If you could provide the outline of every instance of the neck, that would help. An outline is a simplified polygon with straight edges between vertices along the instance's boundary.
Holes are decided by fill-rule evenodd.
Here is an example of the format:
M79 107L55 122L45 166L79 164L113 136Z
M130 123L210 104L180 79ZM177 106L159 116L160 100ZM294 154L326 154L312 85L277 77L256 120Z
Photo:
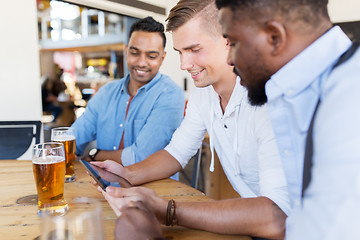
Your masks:
M318 39L327 32L333 27L332 23L329 21L322 21L317 28L310 30L307 34L303 34L303 36L307 36L301 39L301 40L303 43L303 45L301 51L308 47L310 45Z
M224 114L227 105L230 99L236 83L236 76L233 72L231 66L231 71L227 71L226 74L223 74L221 79L212 85L215 91L219 96L220 100L220 104L223 112Z
M128 85L128 91L130 96L134 96L136 95L139 88L146 84L147 83L143 83L133 80L130 78Z
M324 22L315 29L312 29L312 31L306 34L301 33L299 34L294 31L290 32L291 33L287 35L290 40L290 44L286 47L286 52L287 52L286 56L281 60L283 61L279 61L280 65L277 65L276 70L274 73L277 71L290 61L308 47L319 38L328 31L332 28L332 26L331 22Z

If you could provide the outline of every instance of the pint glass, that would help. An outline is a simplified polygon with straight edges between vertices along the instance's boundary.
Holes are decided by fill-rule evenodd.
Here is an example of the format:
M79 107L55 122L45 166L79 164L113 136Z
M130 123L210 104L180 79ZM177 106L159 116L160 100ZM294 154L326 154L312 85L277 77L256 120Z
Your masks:
M38 144L34 146L32 159L34 176L38 195L38 206L39 210L38 213L40 217L45 212L52 215L64 215L68 208L67 203L64 198L64 189L65 167L65 156L63 144L59 143L50 142L48 143Z
M86 198L82 197L73 199L68 202L70 208L64 216L53 216L45 215L41 219L41 235L40 239L43 240L104 240L104 229L102 209L100 201L96 199Z
M68 127L58 127L60 128L56 128L52 129L51 138L52 141L61 143L64 145L66 160L66 167L65 182L71 182L75 180L74 162L76 157L75 154L76 146L76 142L74 132L72 128Z

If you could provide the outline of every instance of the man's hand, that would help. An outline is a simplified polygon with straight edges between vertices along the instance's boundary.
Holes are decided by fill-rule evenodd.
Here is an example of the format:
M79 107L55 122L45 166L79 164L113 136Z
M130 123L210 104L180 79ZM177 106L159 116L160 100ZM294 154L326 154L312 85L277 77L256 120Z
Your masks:
M131 202L126 206L121 208L122 215L116 220L115 235L115 240L121 240L123 239L128 240L141 240L146 239L157 238L162 239L161 227L159 222L153 212L147 208L143 202L138 201L136 202Z
M82 159L88 162L91 162L93 160L88 156L84 157Z
M90 163L106 170L107 171L114 173L125 178L126 178L126 171L124 167L119 163L116 162L112 160L105 160L104 162L96 161L94 161L90 162Z
M150 210L150 211L154 212L158 219L163 223L165 222L165 218L168 201L160 197L156 194L154 190L143 187L122 188L114 187L107 187L105 192L98 186L98 190L102 192L103 195L110 205L114 211L117 216L121 216L121 209L127 206L132 201L134 202L139 201L143 202L144 206Z

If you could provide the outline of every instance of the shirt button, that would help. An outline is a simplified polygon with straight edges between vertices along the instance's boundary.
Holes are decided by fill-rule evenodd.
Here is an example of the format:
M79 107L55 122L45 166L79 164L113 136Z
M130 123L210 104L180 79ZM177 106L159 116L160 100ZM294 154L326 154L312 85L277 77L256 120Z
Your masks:
M294 94L293 89L292 91L291 89L287 91L288 95L292 96Z
M285 150L282 152L286 155L289 155L289 150Z
M127 104L130 102L126 101L126 105Z
M114 146L113 149L116 150L116 146Z
M123 127L123 124L121 122L120 127Z
M298 200L296 200L295 203L296 206L300 206L300 201Z

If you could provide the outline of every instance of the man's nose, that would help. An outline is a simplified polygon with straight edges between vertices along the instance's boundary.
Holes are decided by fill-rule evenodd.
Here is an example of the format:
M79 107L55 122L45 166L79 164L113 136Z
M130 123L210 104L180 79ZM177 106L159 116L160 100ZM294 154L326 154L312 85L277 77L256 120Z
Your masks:
M147 64L147 60L145 55L143 54L142 53L139 57L138 61L138 65L141 66L146 66Z
M191 59L191 57L187 54L182 54L180 58L181 64L180 66L181 70L187 70L192 68L193 66Z

